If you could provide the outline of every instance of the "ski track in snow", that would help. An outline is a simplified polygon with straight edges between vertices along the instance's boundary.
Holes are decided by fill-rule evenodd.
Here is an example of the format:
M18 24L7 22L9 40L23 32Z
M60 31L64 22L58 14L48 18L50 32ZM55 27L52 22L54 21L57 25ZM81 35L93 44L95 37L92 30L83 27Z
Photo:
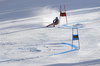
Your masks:
M80 49L76 45L73 45L73 47L75 49L69 50L68 49L66 51L60 52L59 53L55 53L53 54L53 53L48 55L35 56L35 57L32 57L32 56L31 57L27 57L27 58L21 58L21 59L10 59L5 57L0 57L0 59L3 59L4 61L0 61L0 63L3 63L3 62L16 62L16 61L24 61L24 60L30 60L30 59L39 59L39 58L49 57L49 56L60 55L60 54L65 54L66 53L72 52L77 50ZM39 24L39 27L31 27L30 25L26 28L24 29L14 31L13 30L9 32L5 32L3 33L1 32L0 35L3 36L4 35L5 36L6 35L14 34L14 33L20 33L24 31L35 30L35 29L40 29L41 30L41 29L45 29L45 27L41 27L41 24ZM66 24L63 24L61 27L58 27L58 30L59 28L67 27L67 28L76 28L77 27L77 28L84 28L84 26L81 27L77 27L78 26L81 25L81 23L84 25L83 23L90 22L92 21L100 20L98 17L97 19L93 19L93 20L79 21L79 22L73 22L73 23L69 23L67 26ZM15 27L15 26L9 27L9 26L7 27L0 28L0 30L6 30L6 29L10 29L13 28L13 27L16 28L16 27L21 27L22 28L26 26L20 25L20 26L17 26ZM17 24L17 21L14 21L14 22L12 21L11 22L1 23L1 25L10 24L10 23L13 23L12 25L15 23ZM72 47L72 44L69 43L64 43L64 42L60 43L60 44L62 44L62 45L68 45L69 47ZM44 43L43 41L46 41L44 39L41 39L41 43ZM40 35L42 35L42 37L45 36L43 33L40 33ZM23 49L19 47L19 49ZM86 9L87 11L88 9ZM35 25L37 25L36 23ZM74 27L76 25L76 27ZM47 28L48 30L49 28ZM40 45L38 45L39 47ZM62 27L62 26L64 26ZM29 19L28 19L29 20ZM22 20L23 21L23 20ZM27 24L27 23L26 23ZM31 24L31 23L30 23ZM42 25L43 26L43 25ZM74 26L73 25L74 25ZM23 26L23 27L22 26ZM52 29L52 28L51 29ZM42 34L43 34L43 35ZM43 40L43 41L42 40ZM7 60L6 60L7 59Z
M22 61L26 60L35 59L46 57L51 56L63 54L71 52L78 50L80 49L76 46L68 43L62 43L60 44L68 45L74 48L74 49L69 50L64 52L53 54L52 54L45 56L39 56L26 58L18 59L12 59L1 61L0 62L0 63L5 62L10 62L14 61L12 62L18 61ZM0 57L0 59L8 59L6 58Z

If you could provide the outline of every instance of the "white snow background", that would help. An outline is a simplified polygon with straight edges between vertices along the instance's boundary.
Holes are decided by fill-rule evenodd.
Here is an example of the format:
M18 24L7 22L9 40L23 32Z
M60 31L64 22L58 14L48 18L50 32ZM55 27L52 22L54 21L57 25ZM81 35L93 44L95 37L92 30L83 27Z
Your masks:
M100 1L98 0L0 0L0 66L100 66L100 20ZM66 11L67 15L68 23L67 27L62 26L66 24L64 16L62 19L61 17L61 24L55 27L46 28L46 24L47 25L51 23L55 17L59 17L59 13L60 6L61 4L63 9L63 5L66 5ZM77 41L74 41L74 49L70 49L72 48L72 28L70 27L82 27L78 29L79 33L80 47L79 51L78 48L77 50L78 46Z

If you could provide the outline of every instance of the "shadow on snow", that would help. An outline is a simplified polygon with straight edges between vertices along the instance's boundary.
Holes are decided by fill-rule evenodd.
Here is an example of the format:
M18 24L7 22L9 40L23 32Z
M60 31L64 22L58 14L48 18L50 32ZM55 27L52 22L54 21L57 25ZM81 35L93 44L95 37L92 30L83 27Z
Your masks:
M96 60L87 61L76 63L68 63L64 64L62 63L58 64L46 65L47 66L91 66L92 65L93 66L98 65L99 66L100 64L100 59L96 59Z

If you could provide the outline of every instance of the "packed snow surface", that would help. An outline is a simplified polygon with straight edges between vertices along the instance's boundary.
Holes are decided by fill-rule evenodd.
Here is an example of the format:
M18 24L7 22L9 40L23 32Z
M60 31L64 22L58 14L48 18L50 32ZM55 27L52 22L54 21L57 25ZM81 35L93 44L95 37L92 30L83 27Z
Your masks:
M25 10L19 10L15 11L15 10L4 12L0 12L0 54L0 65L3 66L99 66L100 64L100 7L90 7L88 8L70 9L66 11L67 15L68 23L67 25L66 22L65 17L62 17L61 20L60 24L55 27L51 27L53 26L47 28L46 25L50 24L56 16L59 17L59 11L57 8L53 8L48 6L44 7L45 6L46 5L42 5L40 6L44 6L40 8L29 9L29 10L22 8ZM72 47L72 28L74 28L76 27L78 30L80 45L80 50L79 48L77 39L75 42L74 40L73 50ZM30 10L31 10L31 16L29 16L26 14L21 19L18 14L18 16L17 17L18 12L19 14L23 12L26 13L27 10L30 14ZM0 3L3 2L7 1L5 0L0 0ZM8 4L13 5L15 5L9 2L8 3ZM14 19L13 17L13 13L15 14ZM74 31L75 33L77 32L75 28ZM18 7L16 6L18 5L14 6L12 7ZM55 6L57 5L53 5L51 6ZM8 7L10 8L10 6L6 6ZM10 1L14 2L11 0L10 0ZM19 3L22 4L22 2ZM1 6L4 7L6 7L5 6ZM5 9L4 9L5 11L7 10ZM7 16L11 15L10 16L10 17ZM22 5L25 6L27 5ZM21 16L23 15L22 13ZM42 0L44 1L46 0ZM80 0L76 0L78 1Z

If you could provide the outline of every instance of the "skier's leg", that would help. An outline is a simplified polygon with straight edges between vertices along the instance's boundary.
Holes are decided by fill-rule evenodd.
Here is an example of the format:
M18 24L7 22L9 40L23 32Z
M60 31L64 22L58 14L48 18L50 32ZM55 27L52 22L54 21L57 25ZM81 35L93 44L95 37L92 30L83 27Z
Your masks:
M52 26L55 27L55 25Z
M48 27L52 25L54 24L50 24L45 27Z

